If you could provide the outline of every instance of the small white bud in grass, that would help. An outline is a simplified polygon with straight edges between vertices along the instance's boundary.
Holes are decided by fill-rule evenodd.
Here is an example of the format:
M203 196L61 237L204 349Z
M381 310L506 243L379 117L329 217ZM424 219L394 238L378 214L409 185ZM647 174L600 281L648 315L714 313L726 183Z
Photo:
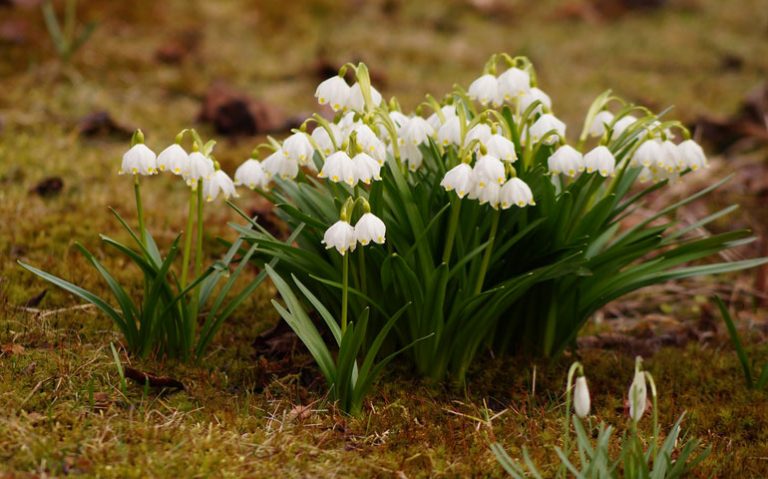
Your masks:
M478 101L481 105L485 106L492 103L493 105L498 106L501 102L499 91L498 81L496 77L489 74L485 74L473 81L470 85L468 91L468 95L470 99Z
M563 145L550 156L548 160L548 168L550 172L558 174L562 173L570 177L574 177L579 173L585 170L585 166L583 156L579 151L568 145Z
M461 142L461 127L460 118L457 116L446 118L445 123L438 129L437 136L438 142L444 146L447 146L452 144L458 146Z
M520 113L524 112L537 100L541 102L533 111L536 113L542 113L544 109L542 105L544 106L546 110L551 110L552 104L550 97L544 92L537 87L532 88L520 97Z
M455 191L459 198L464 198L472 189L474 185L474 176L472 167L465 163L461 163L447 172L440 184L446 191Z
M160 172L168 170L177 175L181 175L188 161L188 153L179 144L174 143L162 151L157 158L157 166Z
M314 149L307 134L302 132L297 132L287 138L282 145L282 149L285 155L291 160L298 162L298 164L303 166L312 161L312 157L314 153Z
M157 159L155 153L143 143L137 143L128 150L123 156L119 174L144 175L153 175L157 173Z
M349 100L350 92L350 88L342 77L337 75L326 80L320 83L316 89L315 96L318 100L318 103L322 105L329 104L334 111L339 111L345 108Z
M498 78L498 92L502 100L509 102L529 92L530 88L530 76L526 71L516 68L511 68L502 73Z
M515 205L522 208L527 205L531 206L535 205L532 192L529 186L522 180L519 178L515 177L508 180L501 189L500 194L500 204L503 210Z
M532 142L535 143L539 142L549 132L554 130L556 134L548 136L543 142L544 144L551 145L557 142L561 138L565 138L566 125L552 114L543 114L529 128L528 133Z
M489 184L494 183L498 185L502 185L506 179L504 164L497 158L490 155L486 155L479 158L476 162L473 169L474 174L474 178L479 188L484 188Z
M693 171L697 171L699 169L708 167L708 163L704 152L700 145L693 140L689 139L684 141L678 145L678 156L681 158L684 165Z
M235 173L234 182L235 186L243 185L251 189L259 188L266 189L269 183L269 176L264 170L261 163L257 160L253 159L249 159L239 166Z
M342 151L338 151L327 157L325 162L318 176L321 178L327 178L331 181L336 183L341 182L345 182L351 186L357 183L355 164L346 152Z
M204 194L206 202L211 202L221 195L226 199L238 196L233 182L225 172L221 170L217 170L208 178L203 181Z
M607 126L610 125L613 120L614 116L610 111L602 110L596 114L590 127L588 132L590 136L595 137L600 137L604 135L606 131Z
M214 164L212 160L199 152L192 152L188 158L188 165L182 174L188 186L195 190L197 189L198 180L205 180L210 178L213 174L215 170Z
M380 173L381 165L369 155L363 152L361 152L351 159L354 164L355 175L356 181L354 182L360 181L367 185L370 184L371 180L380 180L381 178Z
M647 390L645 374L640 367L639 357L636 364L634 377L628 393L629 410L630 418L635 422L640 421L645 411L647 404Z
M591 403L590 396L585 376L578 376L576 380L574 388L574 411L579 418L584 418L589 415Z
M483 145L487 148L487 153L496 157L503 161L513 163L517 160L517 156L514 143L502 135L500 134L492 134Z
M361 216L354 228L356 241L365 246L372 242L379 244L383 244L385 242L386 232L386 227L382 220L373 214L369 212Z
M591 173L597 171L603 177L613 176L615 168L616 161L614 156L606 146L600 145L584 155L584 161L587 173Z
M355 231L354 227L344 220L340 220L335 223L326 230L323 238L322 243L326 245L326 249L336 248L339 253L343 255L348 251L354 251L356 244Z
M347 103L348 108L355 111L363 111L365 107L365 102L359 83L356 83L351 87ZM382 95L372 86L370 86L371 99L374 106L379 106L382 101Z

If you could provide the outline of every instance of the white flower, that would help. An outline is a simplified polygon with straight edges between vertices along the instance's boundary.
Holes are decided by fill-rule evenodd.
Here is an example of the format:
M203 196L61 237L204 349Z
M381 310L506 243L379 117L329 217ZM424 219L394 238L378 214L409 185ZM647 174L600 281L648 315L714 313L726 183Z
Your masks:
M162 151L157 157L157 166L160 171L165 171L166 169L177 175L181 174L188 160L188 154L178 143L174 143Z
M356 83L351 87L347 103L348 108L355 111L363 111L365 108L365 102L359 83ZM382 101L382 96L371 84L370 89L371 99L374 106L378 106Z
M492 208L497 209L500 202L500 197L501 187L496 183L489 183L487 186L482 188L477 191L477 198L481 205L488 203Z
M210 178L204 179L203 186L206 201L210 202L217 198L219 194L223 195L225 199L238 196L233 182L225 172L221 170L216 170Z
M436 131L441 127L444 122L437 113L433 113L427 120L430 125ZM441 108L441 112L443 116L445 121L453 117L457 116L455 108L453 105L446 105Z
M578 376L576 380L574 388L574 411L579 418L586 418L589 414L591 402L586 379L584 376Z
M503 100L510 101L527 93L531 89L530 84L530 75L526 71L516 68L510 68L498 77L498 91Z
M214 164L212 160L199 152L192 152L188 158L188 166L183 172L183 177L188 185L194 190L197 190L198 180L203 180L210 179L215 170Z
M461 163L447 172L440 184L445 190L450 192L455 190L459 198L463 198L474 187L474 176L472 167L465 163Z
M345 108L348 102L350 95L350 88L342 77L337 75L326 80L320 83L316 90L315 95L320 105L329 104L334 111L339 111Z
M124 154L122 160L121 167L118 173L122 174L126 173L134 175L152 175L157 173L157 159L155 153L142 143L137 143Z
M450 118L446 117L446 122L438 129L437 136L438 142L445 146L452 144L458 146L461 142L461 128L460 119L457 115Z
M520 97L520 113L524 112L531 105L536 101L540 101L542 103L533 110L534 113L540 113L543 111L542 104L546 110L551 110L551 105L552 105L550 97L544 92L538 88L534 87Z
M706 157L703 150L700 145L693 140L689 139L689 140L684 141L678 145L678 154L685 165L693 171L695 171L701 168L706 168L708 165Z
M661 142L657 140L646 140L637 149L633 155L632 162L634 166L642 166L648 168L655 164L663 154L661 147Z
M342 135L340 136L344 137L348 136L358 124L362 122L356 121L355 117L357 116L357 112L347 112L340 119L337 124L340 129Z
M371 156L381 165L383 165L386 155L386 146L382 140L380 140L373 130L368 125L361 123L354 127L354 131L356 135L356 140L365 152Z
M354 251L356 244L355 231L354 227L344 220L340 220L328 228L325 233L322 243L326 245L326 249L335 248L343 255L348 251Z
M577 173L582 172L585 168L584 160L581 153L569 145L563 145L550 156L548 160L548 168L550 172L559 174L562 173L570 177L575 177Z
M406 143L400 147L400 152L401 158L408 164L410 171L416 171L420 167L423 162L423 155L421 151L418 146Z
M480 144L485 144L490 138L492 134L491 128L487 124L479 123L473 127L466 133L464 141L465 146L470 144L474 140L478 140Z
M398 130L402 129L409 123L411 119L406 115L399 111L394 110L389 112L390 119L394 122Z
M616 120L612 128L613 132L613 137L615 138L619 136L629 127L637 121L637 118L632 115L627 115L617 120Z
M262 166L270 177L279 177L283 179L292 179L297 176L299 168L298 162L289 158L281 149L279 149L270 155L263 161Z
M373 214L369 212L361 216L354 228L355 239L361 244L365 246L372 241L378 244L383 244L385 241L386 231L386 227L382 220Z
M333 134L333 139L331 137L325 127L318 126L313 130L311 136L312 138L324 155L330 155L335 149L333 140L335 140L338 144L343 141L341 129L337 124L330 124L329 128Z
M435 131L428 121L420 117L412 117L402 128L401 138L405 144L419 145L427 140L430 136L434 135Z
M365 153L358 153L352 160L354 167L356 181L361 181L366 185L370 184L371 180L381 180L380 173L381 165L370 156Z
M584 162L587 173L598 171L601 176L605 177L612 176L614 173L616 161L614 156L606 146L600 145L584 155Z
M269 183L269 176L264 170L261 163L257 160L253 159L249 159L239 166L235 173L234 179L235 179L234 185L244 185L251 189L257 188L266 189Z
M543 143L546 144L551 145L557 142L559 138L564 138L565 136L566 125L552 114L542 114L529 128L528 133L533 143L540 141L549 132L554 130L556 134L548 136Z
M669 140L664 140L660 146L661 154L658 158L656 163L659 168L671 172L678 170L679 172L682 161L676 144Z
M282 150L288 159L295 161L300 165L308 165L311 161L314 153L314 149L306 133L297 132L287 138L282 145Z
M506 178L504 165L499 159L490 155L485 155L478 159L475 164L473 170L476 183L479 188L484 188L489 184L495 183L499 185L503 185Z
M638 178L639 181L645 183L649 182L654 179L654 174L649 167L645 166L643 166Z
M352 186L357 182L356 177L356 171L355 164L345 151L338 151L328 156L318 176L321 178L327 178L333 182L345 182Z
M486 148L488 154L496 157L503 161L513 163L517 160L517 156L514 143L502 135L497 133L492 135L485 141L484 145Z
M533 198L532 192L530 188L525 182L518 178L515 177L508 180L501 189L500 196L500 201L502 209L507 209L513 204L521 208L527 205L533 206L536 204Z
M635 372L634 378L629 390L628 396L630 408L630 416L634 422L638 422L642 417L645 411L647 403L647 391L645 375L638 367Z
M610 125L613 120L614 116L610 111L602 110L596 114L591 125L589 129L589 135L593 137L600 137L604 135L607 127Z
M473 81L469 87L468 91L468 95L470 99L478 101L483 106L487 105L491 103L497 106L501 103L499 92L498 79L494 76L489 74L485 74Z

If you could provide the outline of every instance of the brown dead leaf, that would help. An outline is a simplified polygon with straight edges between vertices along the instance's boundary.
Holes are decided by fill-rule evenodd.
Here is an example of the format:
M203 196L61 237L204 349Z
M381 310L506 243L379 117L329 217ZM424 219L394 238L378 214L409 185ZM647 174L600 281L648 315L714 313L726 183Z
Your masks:
M97 411L101 411L109 409L114 402L114 401L110 394L105 392L95 392L93 396L93 408Z
M200 121L211 123L218 134L230 136L254 135L259 134L281 132L291 128L284 112L270 103L256 100L224 83L218 82L212 85L205 94L202 107L198 117Z
M18 355L22 354L25 350L23 345L14 343L6 344L0 346L0 352L4 355L10 356L14 355Z
M187 30L176 34L156 49L155 54L156 60L162 63L169 64L178 64L182 62L193 53L197 51L201 43L202 37L201 33L196 30Z
M125 376L142 386L148 383L150 387L159 388L185 389L183 383L176 379L164 376L156 376L136 369L129 366L124 366Z
M306 405L295 405L291 410L288 415L288 419L292 421L296 421L297 420L302 421L310 417L312 411L310 406Z
M45 198L56 196L60 193L64 185L62 178L55 176L46 178L41 181L30 190L30 192Z

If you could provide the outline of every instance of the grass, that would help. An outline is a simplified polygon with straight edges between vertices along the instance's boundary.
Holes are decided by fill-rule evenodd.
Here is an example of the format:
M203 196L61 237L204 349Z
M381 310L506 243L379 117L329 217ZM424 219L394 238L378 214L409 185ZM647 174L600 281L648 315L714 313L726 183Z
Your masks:
M536 375L524 359L487 359L471 372L466 391L421 383L397 369L383 379L361 418L350 419L322 403L322 381L300 349L280 368L275 358L255 358L251 342L278 319L268 302L274 291L265 286L232 317L205 360L194 367L148 360L133 366L183 380L186 391L161 392L130 383L124 396L108 343L119 339L108 319L78 306L72 297L50 288L35 314L18 308L48 286L16 267L18 257L102 294L107 291L72 246L78 239L124 281L138 276L100 248L98 232L125 239L106 209L109 204L133 219L130 181L115 174L128 137L82 138L75 133L79 117L104 108L119 122L145 129L149 145L159 150L182 128L194 123L202 94L212 81L222 78L256 97L269 99L290 112L313 111L314 63L319 52L335 64L362 57L375 72L387 73L383 93L398 96L405 107L416 107L423 91L446 92L454 82L469 84L493 51L529 54L539 69L540 84L553 96L556 111L570 122L579 119L594 96L609 86L621 95L659 108L677 104L676 115L690 120L702 113L725 115L735 110L744 93L768 73L768 3L764 0L743 0L737 8L719 0L673 1L664 9L595 24L563 17L563 2L514 2L494 15L477 12L463 2L373 2L341 4L320 0L286 8L249 0L191 4L179 0L140 8L118 2L81 2L83 20L101 24L68 67L57 63L38 11L3 11L3 19L28 21L31 33L27 44L0 47L0 119L0 365L0 477L78 474L96 477L203 476L443 477L502 476L488 445L494 436L514 456L526 445L538 463L553 468L557 458L549 447L560 440L562 392L569 357L552 364L537 364ZM768 410L763 393L742 386L738 360L723 335L711 342L662 350L645 363L659 384L662 423L668 427L683 410L688 411L683 428L714 448L701 476L768 476ZM623 427L624 395L631 379L633 356L608 350L581 351L598 416ZM184 189L171 178L152 178L144 192L150 230L166 245L183 227ZM640 305L623 313L637 319L651 313L688 321L702 314L679 288L672 295L642 292L626 301ZM180 31L199 28L203 44L179 65L157 64L154 50ZM251 139L222 142L216 157L230 174L257 142ZM208 251L215 251L215 236L233 237L225 222L236 219L224 206L208 209ZM58 196L43 199L29 190L48 176L61 176L65 186ZM759 204L754 197L733 196L754 207L738 219L760 228ZM768 350L763 343L747 349L758 364L768 360ZM739 70L720 69L726 55L743 59ZM492 425L479 421L487 404ZM254 198L246 193L238 204L249 207ZM684 284L706 290L710 282ZM764 309L752 315L764 322Z

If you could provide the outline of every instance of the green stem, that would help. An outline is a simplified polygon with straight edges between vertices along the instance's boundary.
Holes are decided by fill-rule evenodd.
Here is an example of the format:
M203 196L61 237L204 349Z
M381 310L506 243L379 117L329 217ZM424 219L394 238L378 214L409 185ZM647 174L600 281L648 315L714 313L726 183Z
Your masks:
M202 272L203 254L203 208L204 204L203 193L203 179L198 180L197 193L197 238L195 256L195 278L199 277Z
M485 277L490 261L492 253L499 222L500 214L500 210L495 210L493 214L491 229L489 235L488 245L487 246L482 261L475 290L475 294L479 294L482 290Z
M361 247L359 250L358 260L358 264L360 281L360 287L364 293L367 292L366 270L365 261L365 248Z
M343 269L342 286L343 284L342 293L342 307L341 326L342 336L346 329L347 324L348 306L348 286L349 254L350 254L348 250L343 256Z
M183 258L181 278L181 284L182 290L186 287L187 283L193 233L194 218L196 194L194 191L190 191L188 205L188 210L187 227L185 233L185 238L183 254Z
M449 222L445 247L442 259L443 263L448 264L451 256L460 215L461 204L461 199L457 197L451 196L452 208L451 215Z
M138 219L140 236L140 240L142 244L146 246L146 238L145 227L142 202L140 188L140 181L138 175L134 175L134 187L137 210Z

